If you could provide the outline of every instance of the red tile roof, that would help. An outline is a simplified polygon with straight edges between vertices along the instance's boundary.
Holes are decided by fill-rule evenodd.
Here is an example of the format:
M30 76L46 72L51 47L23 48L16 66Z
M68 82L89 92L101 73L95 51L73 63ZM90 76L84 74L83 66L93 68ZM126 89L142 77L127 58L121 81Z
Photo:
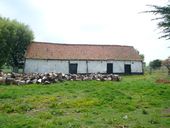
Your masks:
M26 54L26 58L37 59L51 59L70 60L142 60L137 50L136 50L131 46L112 45L100 45L82 44L67 44L51 43L37 42L33 42L28 46Z

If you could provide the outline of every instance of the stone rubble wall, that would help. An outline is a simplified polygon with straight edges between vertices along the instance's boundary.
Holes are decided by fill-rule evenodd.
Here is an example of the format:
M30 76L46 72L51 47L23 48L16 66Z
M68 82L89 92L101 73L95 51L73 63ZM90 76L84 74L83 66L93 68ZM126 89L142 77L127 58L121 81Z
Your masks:
M60 82L67 81L85 81L89 80L106 81L120 81L121 79L122 78L118 75L110 74L70 74L56 73L50 72L52 73L35 73L27 74L11 73L5 73L1 71L0 72L0 84L15 85L35 84L48 84Z

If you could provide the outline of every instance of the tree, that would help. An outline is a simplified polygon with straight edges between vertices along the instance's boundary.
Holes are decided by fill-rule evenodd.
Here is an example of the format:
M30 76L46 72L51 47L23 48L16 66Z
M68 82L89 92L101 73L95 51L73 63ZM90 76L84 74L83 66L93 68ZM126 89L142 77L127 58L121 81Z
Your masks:
M12 33L14 33L13 29L14 31L13 25L8 23L9 21L9 19L4 18L0 17L0 47L1 45L0 50L0 67L4 65L6 62L9 54L10 48L11 47L9 42L13 41L11 40L12 36Z
M168 75L170 75L170 57L167 58L167 59L162 62L162 63L166 68L167 66L168 71Z
M19 66L24 60L24 56L26 49L29 44L33 39L33 33L29 26L19 22L15 20L10 20L7 18L2 18L1 16L0 21L0 45L3 47L0 47L0 67L5 63L6 63L14 68L12 69L17 72Z
M162 61L158 59L154 60L149 63L149 66L153 69L157 69L161 67L161 65Z
M165 38L169 40L170 38L170 5L164 6L163 7L154 5L150 5L153 9L154 7L154 9L150 11L145 11L147 12L155 14L153 15L157 15L161 16L154 19L155 20L160 20L158 23L158 28L163 32L161 33L165 33L159 38Z
M145 57L144 54L140 54L141 59L144 61Z

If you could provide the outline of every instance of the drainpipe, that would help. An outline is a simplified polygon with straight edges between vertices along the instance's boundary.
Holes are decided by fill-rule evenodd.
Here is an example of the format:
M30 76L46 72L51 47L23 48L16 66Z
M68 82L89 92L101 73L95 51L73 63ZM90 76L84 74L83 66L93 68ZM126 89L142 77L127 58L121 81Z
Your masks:
M88 61L86 59L86 73L88 73Z

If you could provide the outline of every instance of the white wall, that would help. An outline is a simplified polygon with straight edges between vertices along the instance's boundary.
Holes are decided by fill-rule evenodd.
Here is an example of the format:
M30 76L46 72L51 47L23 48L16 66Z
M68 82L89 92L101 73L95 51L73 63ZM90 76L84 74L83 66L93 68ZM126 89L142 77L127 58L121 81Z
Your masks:
M50 60L40 60L30 59L26 59L24 72L27 73L36 72L40 73L51 72L57 72L68 73L68 61Z
M107 65L106 61L88 61L88 73L106 73L106 69L107 69L106 65Z
M131 72L134 73L142 73L142 62L140 61L73 61L55 60L42 60L30 59L26 59L25 66L25 73L38 72L38 73L51 72L56 72L69 73L69 63L76 63L78 64L77 73L106 73L107 71L107 63L113 63L113 73L124 73L124 65L126 64L130 64L131 66Z
M116 73L124 73L124 61L114 61L113 64L113 72Z
M143 65L142 62L138 61L133 61L132 64L131 68L132 72L132 73L136 73L141 72L143 71L143 67L142 69Z

